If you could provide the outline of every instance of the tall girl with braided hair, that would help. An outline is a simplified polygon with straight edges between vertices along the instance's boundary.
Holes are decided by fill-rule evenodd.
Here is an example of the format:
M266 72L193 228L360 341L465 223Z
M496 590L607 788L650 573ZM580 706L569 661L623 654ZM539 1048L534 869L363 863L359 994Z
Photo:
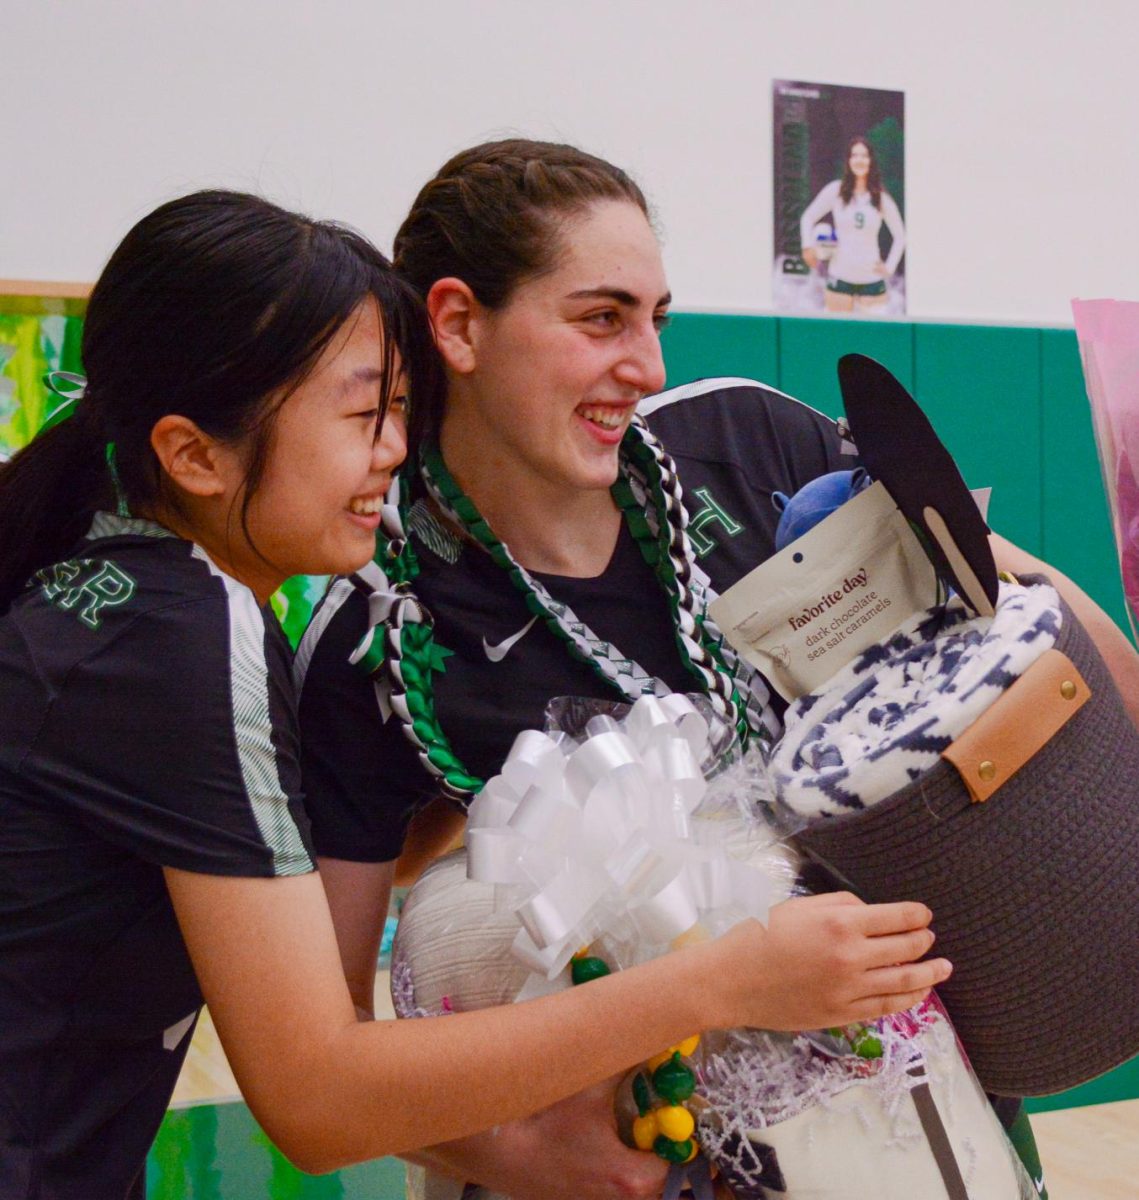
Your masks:
M918 904L875 911L877 922L850 932L843 949L862 955L836 986L821 983L804 943L831 926L806 904L767 930L751 922L719 940L565 995L443 1022L360 1023L348 992L305 814L288 649L265 604L286 575L352 572L372 559L382 498L405 451L402 395L430 414L438 362L419 298L360 236L234 192L203 192L170 202L141 220L113 254L90 299L83 344L87 393L53 413L52 426L0 470L0 911L0 1194L8 1200L121 1200L143 1196L146 1153L164 1112L204 997L244 1095L268 1134L303 1168L316 1171L461 1135L539 1109L703 1027L754 1022L823 1024L909 1001L945 973L942 962L895 968L929 948L928 911ZM771 986L771 976L790 976L802 993Z
M647 691L701 692L746 738L767 739L778 729L778 714L764 684L723 648L705 610L711 588L724 588L771 551L776 515L770 497L844 464L842 443L830 421L786 397L746 380L712 381L642 401L665 383L659 340L671 299L643 194L623 170L571 147L509 139L457 154L421 191L394 242L397 267L425 299L448 377L445 397L411 410L411 455L385 511L374 564L334 583L300 645L297 660L304 764L316 844L350 985L359 1007L370 1008L376 956L393 873L414 813L417 838L441 815L443 826L461 824L464 806L501 764L519 730L541 726L545 703L559 694L628 701ZM422 1158L433 1167L519 1198L649 1196L660 1194L665 1164L620 1145L613 1131L611 1087L486 1135L435 1148ZM850 993L851 980L833 965L837 946L870 947L879 928L908 939L904 909L866 907L848 895L790 901L772 910L773 931L791 916L805 923L802 975L797 983L774 966L767 983L793 1007L821 991ZM874 1008L895 1006L913 978L905 967L897 980L875 986Z

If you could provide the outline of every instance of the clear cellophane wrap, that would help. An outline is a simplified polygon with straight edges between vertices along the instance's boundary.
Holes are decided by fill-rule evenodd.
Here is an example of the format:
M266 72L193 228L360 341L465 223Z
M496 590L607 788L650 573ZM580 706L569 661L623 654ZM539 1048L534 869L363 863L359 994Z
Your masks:
M804 892L786 809L775 819L765 755L757 748L746 752L702 697L644 697L632 706L565 698L551 702L546 730L519 734L501 774L490 781L471 807L465 850L439 861L418 882L405 903L393 951L392 988L398 1016L431 1016L524 1000L571 986L570 961L584 949L617 971L718 933L746 918L766 921L769 906ZM741 1029L706 1034L684 1062L696 1075L696 1092L687 1104L696 1120L695 1142L737 1195L887 1200L944 1195L951 1200L1027 1200L1035 1194L958 1046L945 1013L933 998L910 1012L849 1029L786 1034ZM654 1072L644 1065L617 1091L618 1129L631 1145L636 1076L651 1084ZM679 1193L685 1168L673 1167L670 1188Z

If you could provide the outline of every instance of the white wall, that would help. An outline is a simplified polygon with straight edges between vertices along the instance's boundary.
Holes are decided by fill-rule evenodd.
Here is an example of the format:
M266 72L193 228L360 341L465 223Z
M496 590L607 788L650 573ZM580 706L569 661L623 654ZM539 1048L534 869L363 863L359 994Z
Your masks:
M158 201L201 185L236 186L357 225L385 248L418 186L451 152L475 141L515 132L574 141L633 170L658 208L677 307L736 311L770 311L771 199L771 80L776 77L901 89L907 100L907 280L911 316L1069 324L1071 295L1138 296L1139 241L1132 207L1139 195L1138 6L1131 0L953 0L794 0L404 0L10 0L4 11L4 167L0 198L0 278L91 280L123 231Z

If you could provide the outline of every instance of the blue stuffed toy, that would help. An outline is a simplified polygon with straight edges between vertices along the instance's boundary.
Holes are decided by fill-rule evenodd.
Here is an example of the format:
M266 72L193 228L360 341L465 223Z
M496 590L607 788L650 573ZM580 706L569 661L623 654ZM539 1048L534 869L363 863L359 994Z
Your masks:
M871 480L863 467L852 470L838 471L823 475L807 483L792 496L779 492L772 493L773 506L782 514L775 535L775 545L777 552L797 539L871 484Z

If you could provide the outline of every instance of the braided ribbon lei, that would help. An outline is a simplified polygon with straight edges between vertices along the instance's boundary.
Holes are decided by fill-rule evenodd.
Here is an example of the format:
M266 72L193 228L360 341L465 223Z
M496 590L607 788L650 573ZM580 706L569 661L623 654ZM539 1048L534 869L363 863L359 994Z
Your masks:
M708 613L711 592L697 577L681 490L672 461L639 418L634 418L622 445L621 475L611 491L640 549L670 600L681 661L706 693L717 714L735 726L742 742L755 735L769 742L778 731L764 684L726 643ZM484 782L466 770L437 719L431 680L433 636L431 616L411 590L420 567L405 524L410 507L410 482L396 479L382 511L383 540L375 562L354 577L369 594L369 629L350 661L374 678L382 711L395 712L427 771L439 779L442 793L465 809ZM424 484L443 513L489 553L525 598L527 606L567 648L628 700L668 690L664 684L595 633L517 562L450 475L436 447L421 454L420 471Z
M376 559L353 577L369 595L369 629L348 660L373 679L382 715L396 714L426 770L438 779L442 794L464 809L484 782L466 771L437 721L431 682L433 635L432 615L413 593L412 584L419 570L415 552L405 529L404 514L409 510L408 482L397 475L381 508L381 527L385 536Z

